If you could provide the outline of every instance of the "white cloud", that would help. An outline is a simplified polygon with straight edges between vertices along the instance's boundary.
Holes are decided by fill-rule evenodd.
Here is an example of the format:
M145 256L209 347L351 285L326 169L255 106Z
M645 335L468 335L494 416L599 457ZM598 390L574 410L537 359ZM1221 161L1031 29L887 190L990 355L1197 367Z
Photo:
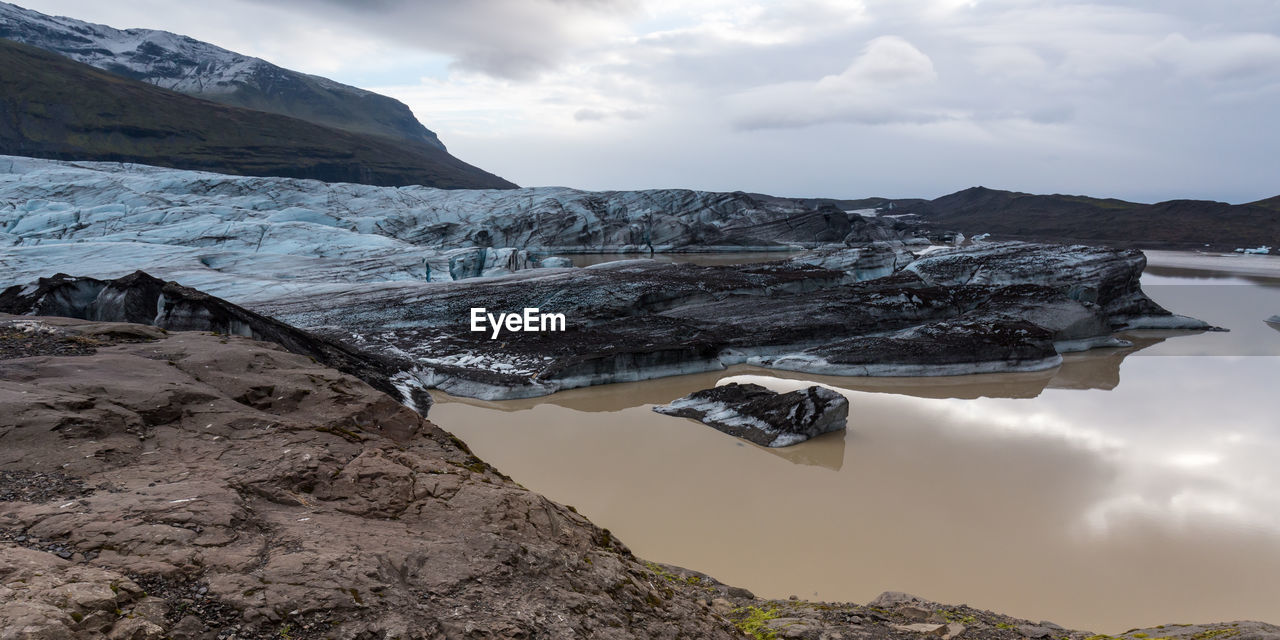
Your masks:
M983 46L975 49L972 55L974 70L978 73L988 77L1002 77L1031 80L1041 77L1050 70L1047 61L1030 47L1017 45L998 45L994 46Z
M895 36L882 36L870 41L862 54L842 73L837 76L828 76L819 81L817 89L821 91L859 91L866 87L886 87L926 83L938 79L931 59L905 39Z
M925 122L944 118L940 112L911 105L921 89L938 80L931 59L905 39L895 36L882 36L872 40L843 72L823 77L812 83L792 82L754 88L728 97L726 102L735 126L744 129L808 126L829 122L851 122L869 124L882 124L894 122Z
M29 6L120 26L146 26L178 31L287 66L390 93L404 101L463 158L521 182L624 188L638 184L857 196L903 186L899 195L937 196L951 188L982 184L1148 199L1200 197L1242 201L1272 196L1274 163L1263 151L1280 143L1271 107L1280 94L1280 7L1270 0L1206 3L1183 0L1123 0L1105 3L1071 0L485 0L471 2L388 0L223 0L196 4L138 0L28 0ZM846 151L876 147L874 163ZM674 157L701 159L673 172ZM548 148L574 155L547 161ZM744 149L756 153L755 162L742 163ZM783 167L771 165L774 157L790 157Z
M449 0L287 0L296 12L316 10L317 6L326 7L348 29L358 29L409 48L450 55L456 69L512 79L530 79L565 64L571 64L576 50L612 40L626 34L626 21L637 7L631 0L469 0L465 2Z
M1209 81L1250 80L1268 79L1272 81L1280 80L1280 37L1269 33L1247 33L1193 40L1180 33L1172 33L1149 50L1156 59L1171 66L1177 73Z

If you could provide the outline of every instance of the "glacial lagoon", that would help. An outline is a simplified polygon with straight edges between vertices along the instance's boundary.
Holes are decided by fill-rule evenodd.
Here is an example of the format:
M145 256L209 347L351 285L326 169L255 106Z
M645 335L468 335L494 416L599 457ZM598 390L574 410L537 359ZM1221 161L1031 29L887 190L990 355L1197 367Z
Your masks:
M1230 333L1143 331L1123 334L1134 346L1066 355L1062 367L1046 372L929 378L839 378L735 367L726 371L572 390L529 400L485 402L438 395L430 418L464 439L478 455L529 488L574 507L646 558L697 569L766 597L865 602L888 589L1106 633L1159 623L1243 619L1280 620L1280 401L1280 329L1263 321L1280 312L1280 258L1148 252L1152 263L1143 277L1144 290L1164 307L1230 329ZM689 420L658 416L650 407L726 380L751 381L781 390L821 383L843 391L851 401L849 429L779 451L747 444Z

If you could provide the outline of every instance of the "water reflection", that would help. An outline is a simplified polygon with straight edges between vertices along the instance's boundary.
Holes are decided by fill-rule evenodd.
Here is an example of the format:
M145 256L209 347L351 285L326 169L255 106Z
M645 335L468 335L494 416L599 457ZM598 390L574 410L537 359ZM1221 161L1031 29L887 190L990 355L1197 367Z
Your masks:
M1170 338L1143 351L1141 355L1216 356L1280 356L1280 342L1273 332L1261 327L1259 321L1273 315L1280 306L1280 285L1235 284L1191 285L1180 282L1169 284L1147 284L1144 276L1143 290L1155 301L1174 312L1192 316L1219 327L1230 329L1225 332L1205 332L1192 335L1172 334L1168 332L1139 332L1138 336Z
M545 398L496 403L439 398L431 418L461 436L481 456L532 489L569 504L613 531L641 556L693 567L766 596L866 601L889 588L1112 634L1131 627L1177 622L1243 619L1280 620L1280 456L1280 417L1275 410L1275 380L1280 379L1280 357L1247 357L1279 353L1280 337L1257 322L1278 312L1277 288L1251 283L1218 287L1173 284L1149 290L1160 304L1232 329L1231 333L1130 332L1134 347L1067 355L1061 368L1048 372L918 379L820 377L740 367L721 372L569 391ZM649 407L729 379L764 383L781 391L817 382L837 387L851 399L849 429L779 451L746 444L698 423L654 414Z
M1245 284L1280 284L1280 256L1200 253L1169 251L1147 250L1148 265L1143 276L1144 284L1153 283L1151 277L1178 277L1201 281L1237 280Z
M1150 284L1155 284L1175 282L1183 284L1208 284L1221 285L1240 284L1244 285L1253 284L1274 286L1280 283L1280 279L1275 276L1261 273L1229 273L1206 271L1199 269L1182 267L1152 266L1147 268L1143 279Z
M433 408L433 418L462 437L483 457L534 490L571 504L624 539L640 555L697 568L767 596L867 601L886 588L1107 632L1175 621L1251 618L1280 621L1280 471L1273 462L1280 453L1280 432L1272 402L1280 358L1128 358L1120 365L1125 383L1107 392L1046 388L1036 399L987 396L970 386L961 400L953 387L928 398L917 388L900 393L848 390L852 405L849 429L779 451L745 444L693 421L656 416L646 405L599 413L544 402L523 412L499 412L447 401ZM786 389L808 383L759 373L722 376Z
M1159 331L1126 332L1120 336L1133 343L1131 347L1096 349L1084 354L1067 354L1061 367L1045 371L917 378L852 377L826 376L740 365L735 365L724 370L641 381L567 390L548 396L512 400L492 401L442 396L448 401L505 412L519 412L543 405L552 405L583 412L615 412L631 408L664 404L694 391L714 386L728 376L743 375L760 375L775 379L805 380L855 391L894 393L926 398L1035 398L1048 388L1075 389L1112 389L1119 384L1120 366L1125 358L1174 336L1197 335L1203 332Z
M761 447L761 449L793 464L800 464L821 467L836 471L841 469L844 461L846 440L853 439L856 447L856 434L847 431L824 434L800 444L783 448L773 448Z

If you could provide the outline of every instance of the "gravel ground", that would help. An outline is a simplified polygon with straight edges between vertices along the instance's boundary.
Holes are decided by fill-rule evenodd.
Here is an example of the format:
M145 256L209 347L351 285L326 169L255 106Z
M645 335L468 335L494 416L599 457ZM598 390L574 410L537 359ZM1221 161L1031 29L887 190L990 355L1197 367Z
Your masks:
M93 339L64 333L55 329L53 332L16 330L10 327L0 328L0 360L6 360L38 356L75 356L92 355L102 343Z
M156 338L143 332L126 328L122 329L112 323L100 323L81 326L58 324L16 316L0 319L0 361L39 356L82 356L93 355L99 348L116 344L148 342Z
M44 472L25 470L0 470L0 502L9 502L18 501L32 503L44 503L59 499L72 499L91 494L94 490L86 485L81 479L70 477L58 472Z

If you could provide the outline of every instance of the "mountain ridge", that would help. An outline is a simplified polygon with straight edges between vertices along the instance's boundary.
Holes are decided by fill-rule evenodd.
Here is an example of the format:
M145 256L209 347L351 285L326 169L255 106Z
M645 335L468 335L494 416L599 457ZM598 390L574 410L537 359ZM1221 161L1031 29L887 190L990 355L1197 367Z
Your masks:
M1160 249L1200 249L1229 250L1260 245L1280 246L1280 196L1242 204L1190 199L1174 199L1153 203L1139 203L1119 199L1065 194L1036 194L975 186L933 199L891 198L834 199L812 198L795 200L813 206L830 204L844 210L876 210L878 214L915 215L933 228L961 231L968 235L990 233L997 238L1074 243L1099 243L1125 247Z
M436 134L421 124L407 106L395 99L319 76L289 70L262 59L234 52L184 35L153 29L120 29L61 16L52 16L0 1L0 37L47 50L96 68L163 88L228 105L279 114L346 131L401 139L447 150Z
M236 175L294 177L385 186L423 185L444 188L511 188L515 185L426 144L340 130L273 113L223 105L106 72L32 46L0 38L0 153L50 159L131 162Z

